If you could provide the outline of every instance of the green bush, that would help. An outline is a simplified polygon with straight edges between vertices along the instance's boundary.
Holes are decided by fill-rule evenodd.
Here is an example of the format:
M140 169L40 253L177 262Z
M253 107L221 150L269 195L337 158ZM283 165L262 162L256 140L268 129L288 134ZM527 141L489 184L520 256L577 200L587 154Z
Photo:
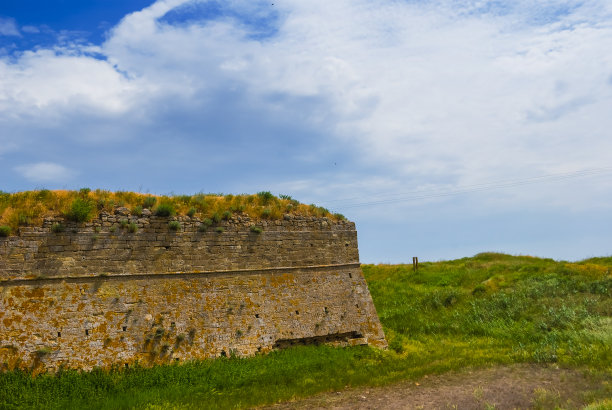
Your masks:
M91 219L91 214L94 208L93 204L89 201L81 198L76 198L72 203L70 209L66 215L67 219L77 222L83 222L87 221Z
M264 208L261 213L261 217L264 218L269 218L271 214L271 209L269 208Z
M135 223L130 223L127 228L130 233L133 233L137 232L138 228L138 225Z
M60 223L56 223L51 226L51 232L56 233L60 233L64 231L65 229L64 225L63 225Z
M250 231L254 233L259 234L263 232L263 229L260 227L255 225L251 225L250 227Z
M127 228L127 227L129 223L130 222L126 219L122 219L121 221L120 219L120 227L123 229Z
M178 231L181 227L181 225L179 221L170 221L168 225L171 230Z
M229 220L231 218L232 214L230 211L225 211L224 213L223 211L222 218L224 220Z
M8 226L0 226L0 237L7 237L9 236L11 232L11 228Z
M192 208L189 209L187 213L187 216L192 217L196 214L196 209L192 207Z
M205 218L199 226L199 231L201 232L205 232L213 223L213 221L211 219L207 218Z
M143 208L148 208L148 209L152 208L155 204L157 199L155 197L149 196L150 197L146 197L143 202Z
M220 234L224 232L226 230L222 227L217 227L215 230L216 232Z
M142 216L143 208L142 206L136 206L132 208L131 213L134 215L139 217Z
M220 214L217 212L215 212L212 216L212 220L214 223L218 223L220 222L222 218Z
M260 191L262 192L258 192L257 195L261 200L264 205L268 204L274 197L274 196L271 192L267 191Z
M167 217L171 216L175 214L175 210L172 204L165 203L158 205L155 211L155 215L158 216L163 217Z

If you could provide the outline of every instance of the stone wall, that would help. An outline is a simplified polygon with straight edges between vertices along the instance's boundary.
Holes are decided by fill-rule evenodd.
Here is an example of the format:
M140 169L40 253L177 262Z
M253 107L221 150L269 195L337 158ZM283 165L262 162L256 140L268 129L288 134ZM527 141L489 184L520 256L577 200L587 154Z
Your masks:
M199 219L186 217L164 218L150 215L132 216L124 209L118 209L114 215L104 214L87 224L71 224L49 217L41 227L22 228L17 236L0 239L0 366L7 368L55 369L61 365L87 369L97 366L148 364L233 354L248 355L297 344L313 343L364 344L385 347L386 342L359 265L356 232L353 222L286 215L282 221L257 221L262 233L252 232L249 217L235 217L203 230ZM170 227L171 220L180 223L178 231ZM64 231L58 232L58 223L64 224Z

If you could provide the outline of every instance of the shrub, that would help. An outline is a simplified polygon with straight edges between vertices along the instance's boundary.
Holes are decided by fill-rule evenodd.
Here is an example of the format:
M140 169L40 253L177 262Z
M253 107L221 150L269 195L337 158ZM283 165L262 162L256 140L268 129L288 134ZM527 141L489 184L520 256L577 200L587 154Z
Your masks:
M268 204L270 200L271 200L275 197L268 191L262 191L257 193L258 196L261 200L264 205Z
M260 227L255 225L251 225L250 227L250 231L254 233L258 234L262 233L263 229Z
M219 223L221 220L222 219L220 214L217 212L215 212L212 216L212 221L215 223Z
M204 232L213 224L213 221L211 219L207 218L205 218L199 226L199 231Z
M146 197L143 202L143 208L152 208L156 202L157 199L155 197L149 196L150 197Z
M81 198L76 198L72 203L69 211L66 215L68 219L77 222L81 222L88 221L91 217L91 213L93 209L92 203L88 201Z
M178 221L170 221L168 225L171 230L178 231L181 227L180 222Z
M344 221L346 220L346 218L343 214L337 213L335 213L334 216L336 219Z
M9 236L11 232L11 228L8 226L0 226L0 237L7 237Z
M174 215L175 213L174 206L173 208L172 204L164 203L166 204L161 204L156 208L155 213L156 216L164 217L168 217Z
M56 223L51 226L51 231L54 233L60 233L64 231L65 229L64 225L63 225L60 223Z
M90 188L82 188L79 190L79 194L84 197L87 197L91 190Z
M18 215L18 224L21 226L29 225L31 221L31 220L30 216L25 213L21 212Z
M222 227L217 227L215 230L216 232L220 234L224 232L225 229Z
M192 208L189 209L187 213L187 216L192 217L196 214L196 209L192 207Z
M124 219L120 220L120 227L123 229L127 228L127 227L129 223L127 219Z
M131 213L134 215L139 217L142 216L143 208L142 206L136 206L132 208Z
M271 209L270 208L266 208L262 210L261 215L263 218L267 218L270 217L271 213Z
M137 232L138 228L138 225L135 223L130 223L127 228L130 233L133 233Z
M224 213L223 211L222 218L224 220L229 220L231 218L232 214L230 211L225 211Z

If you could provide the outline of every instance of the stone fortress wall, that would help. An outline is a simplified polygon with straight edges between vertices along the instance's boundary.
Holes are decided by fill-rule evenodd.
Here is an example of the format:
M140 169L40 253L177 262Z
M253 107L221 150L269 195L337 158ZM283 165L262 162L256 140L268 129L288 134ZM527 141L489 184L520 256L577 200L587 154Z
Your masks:
M384 335L359 264L356 231L353 222L287 215L281 220L263 220L256 223L262 230L260 234L250 229L253 224L247 216L235 216L203 231L200 219L187 217L156 217L146 210L142 216L132 216L126 208L117 208L114 214L103 213L92 221L84 224L68 223L59 218L47 218L42 227L21 227L18 235L0 239L0 368L56 369L62 366L89 369L93 367L128 366L136 362L145 365L234 354L249 355L292 345L324 342L342 344L370 344L377 347L386 347ZM171 228L168 221L177 221L181 226L176 230ZM61 222L63 231L56 228Z

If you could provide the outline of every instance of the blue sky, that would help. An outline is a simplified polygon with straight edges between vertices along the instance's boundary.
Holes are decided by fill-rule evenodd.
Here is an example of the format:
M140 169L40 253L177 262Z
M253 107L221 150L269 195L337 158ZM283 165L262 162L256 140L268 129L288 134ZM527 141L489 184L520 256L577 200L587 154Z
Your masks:
M343 213L357 224L362 262L409 262L414 255L423 260L440 260L494 251L570 260L612 254L612 134L612 3L602 0L487 1L483 0L364 1L244 1L167 0L157 1L4 1L0 5L0 164L0 190L11 192L42 188L134 190L161 194L206 192L247 193L268 190Z

